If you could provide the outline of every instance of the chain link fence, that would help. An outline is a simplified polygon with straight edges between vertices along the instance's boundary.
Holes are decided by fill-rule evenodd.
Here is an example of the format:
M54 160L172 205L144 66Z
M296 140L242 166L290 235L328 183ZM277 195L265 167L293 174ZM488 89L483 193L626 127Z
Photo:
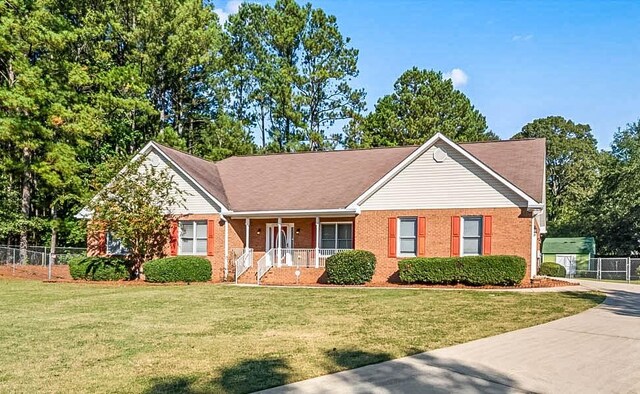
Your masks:
M569 276L576 278L588 278L602 280L620 280L625 281L640 280L640 257L600 257L598 258L590 258L587 266L574 266L567 270ZM576 264L574 259L572 264ZM572 272L576 273L571 275Z
M0 246L0 264L19 264L38 265L45 266L52 262L52 256L55 257L55 263L61 265L67 264L70 259L77 256L86 255L86 248L70 247L62 247L56 248L56 252L55 256L51 252L50 248L42 246L31 246L27 249L25 259L21 258L19 247L13 246Z

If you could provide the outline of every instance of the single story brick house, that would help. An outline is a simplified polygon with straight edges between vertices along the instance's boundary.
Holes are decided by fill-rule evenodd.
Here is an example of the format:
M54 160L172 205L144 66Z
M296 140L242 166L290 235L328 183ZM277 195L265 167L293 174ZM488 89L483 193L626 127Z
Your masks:
M533 139L457 144L439 133L420 146L232 157L215 163L152 142L145 146L137 155L153 165L169 169L180 188L187 193L185 207L178 211L181 217L172 227L170 244L166 251L171 255L202 255L211 261L214 281L237 280L241 282L281 284L322 282L326 258L344 249L361 249L373 252L378 259L373 282L397 281L398 259L416 256L516 255L528 261L525 281L536 276L541 236L545 231L545 139ZM88 237L88 252L92 254L119 254L119 243L106 234L100 237Z

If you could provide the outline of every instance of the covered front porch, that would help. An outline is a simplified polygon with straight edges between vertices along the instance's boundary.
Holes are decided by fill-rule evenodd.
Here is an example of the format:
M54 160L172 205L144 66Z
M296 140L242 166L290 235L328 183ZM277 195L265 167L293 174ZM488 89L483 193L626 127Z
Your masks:
M272 270L287 269L281 272L292 271L298 278L303 274L302 269L324 269L327 258L339 252L354 248L355 213L347 216L323 215L325 216L301 217L284 216L266 217L255 216L240 218L233 218L230 222L235 234L239 236L243 246L232 249L231 258L235 281L253 282L260 284L264 276Z

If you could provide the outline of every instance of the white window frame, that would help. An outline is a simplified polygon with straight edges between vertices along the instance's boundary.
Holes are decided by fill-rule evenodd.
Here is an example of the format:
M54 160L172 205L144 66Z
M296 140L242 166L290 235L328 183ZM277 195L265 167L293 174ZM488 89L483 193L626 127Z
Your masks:
M193 255L206 256L208 251L208 242L206 250L203 252L196 252L197 248L197 239L208 239L208 231L207 220L180 220L178 224L178 255ZM183 252L182 241L183 238L182 233L182 225L186 223L191 223L193 226L193 246L191 252ZM207 228L204 238L200 237L197 233L197 223L201 224L205 224L205 228Z
M349 249L349 250L353 249L354 230L353 222L349 221L340 221L338 222L320 222L319 231L320 232L319 237L319 246L318 244L319 249L338 249L342 250L345 249ZM350 225L351 231L351 239L350 237L351 243L348 248L338 248L338 225L345 224ZM323 248L322 245L323 241L322 236L322 225L335 225L335 233L334 248Z
M398 257L417 257L418 239L418 216L407 216L405 217L397 217L397 237L396 244L397 242L396 248ZM415 231L414 232L415 234L413 238L414 242L414 246L415 253L402 253L401 248L401 239L405 238L408 239L411 237L402 237L401 232L401 222L404 220L410 220L414 221L415 227L414 226Z
M460 256L479 256L483 255L484 230L484 217L480 215L468 215L466 216L462 216L460 222ZM480 233L479 237L473 236L465 237L464 228L464 221L467 219L480 219ZM465 238L479 238L480 242L480 254L466 254L464 251L464 242Z
M129 252L127 248L122 245L122 240L118 240L120 243L120 248L116 251L114 252L108 249L111 242L110 242L113 238L118 239L114 237L113 236L110 231L106 231L106 240L105 238L106 246L106 253L107 255L118 256L125 256L129 254Z

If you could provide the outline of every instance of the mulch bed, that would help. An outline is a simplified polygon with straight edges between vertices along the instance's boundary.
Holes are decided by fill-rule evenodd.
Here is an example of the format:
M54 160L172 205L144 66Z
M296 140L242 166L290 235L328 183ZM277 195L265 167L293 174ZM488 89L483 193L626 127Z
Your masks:
M62 265L52 267L52 280L48 280L48 269L46 266L24 265L16 265L14 270L14 265L0 265L0 277L5 278L39 280L47 282L62 283L78 283L123 286L157 286L190 285L186 283L150 283L139 280L133 281L96 281L74 280L70 277L68 266ZM317 287L367 287L390 288L424 288L447 289L516 289L539 288L546 288L570 286L577 286L577 283L569 282L558 279L546 278L536 278L538 279L514 286L469 286L461 284L453 285L401 284L403 283L369 283L362 286L339 286L319 283L309 284L302 284L297 285L293 283L283 284L270 284L267 286L294 286ZM204 283L192 283L192 285L215 284L212 282Z
M0 266L0 277L5 278L40 280L48 280L48 267L40 265L20 265L4 264ZM68 265L54 265L52 268L52 279L59 280L72 280L70 275Z

